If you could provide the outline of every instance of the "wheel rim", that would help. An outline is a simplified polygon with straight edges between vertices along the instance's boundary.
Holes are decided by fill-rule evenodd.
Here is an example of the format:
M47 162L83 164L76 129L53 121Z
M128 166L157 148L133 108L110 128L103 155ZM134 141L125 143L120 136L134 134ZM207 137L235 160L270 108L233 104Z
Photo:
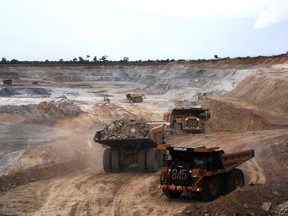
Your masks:
M234 184L235 184L235 188L242 187L243 186L243 182L241 176L237 175L236 177L235 175Z
M218 191L219 191L219 187L217 181L215 180L211 180L213 181L210 181L208 188L209 188L209 192L213 195L217 195Z

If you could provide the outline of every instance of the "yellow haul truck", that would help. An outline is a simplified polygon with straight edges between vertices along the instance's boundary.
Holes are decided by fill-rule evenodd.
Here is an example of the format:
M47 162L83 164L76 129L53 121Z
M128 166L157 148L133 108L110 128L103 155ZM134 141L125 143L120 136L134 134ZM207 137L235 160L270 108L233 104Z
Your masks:
M97 131L93 139L97 143L101 144L105 149L103 155L103 167L104 171L108 173L113 172L122 172L123 168L127 167L131 165L138 165L139 171L144 172L154 172L158 171L161 167L161 160L163 151L157 150L157 146L164 144L163 129L163 125L159 125L150 129L148 134L144 137L130 138L120 139L116 138L110 139L103 139L102 136L103 131Z
M183 107L177 106L179 107L176 107L172 110L163 114L163 120L170 123L170 127L175 129L179 129L188 132L205 132L205 121L207 121L210 117L209 109L205 108L187 107Z
M143 95L140 93L128 93L130 94L126 94L127 101L130 102L143 102Z
M176 198L180 197L183 191L188 191L196 193L200 193L202 199L206 201L210 201L215 199L222 195L229 193L239 187L243 187L245 183L243 172L237 166L254 157L254 150L248 150L230 154L224 154L224 151L218 148L209 148L201 147L197 148L175 147L166 147L167 154L164 155L163 165L160 178L160 182L158 188L163 190L163 193L170 198Z

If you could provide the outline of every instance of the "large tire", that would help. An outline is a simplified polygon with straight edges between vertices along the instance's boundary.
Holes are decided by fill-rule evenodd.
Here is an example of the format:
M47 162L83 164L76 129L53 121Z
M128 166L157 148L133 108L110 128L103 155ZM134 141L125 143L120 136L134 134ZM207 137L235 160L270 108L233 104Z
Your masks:
M174 127L173 125L174 129L179 130L183 130L182 125L183 124L178 123L174 123Z
M201 192L201 198L205 201L211 201L217 198L221 195L222 191L222 186L220 177L214 176L216 177L207 177L204 181L203 185L203 189Z
M233 191L237 188L239 187L243 187L245 183L244 175L241 169L235 168L237 169L234 169L228 173L226 175L226 185L227 193L229 193Z
M169 198L174 199L176 199L180 197L181 196L183 191L174 191L166 189L162 189L164 195Z
M138 151L138 156L137 154L138 162L138 168L140 172L145 172L147 171L146 164L146 152L145 148L139 148Z
M120 149L116 148L112 148L111 157L111 162L112 172L120 172L122 171L122 167L120 161Z
M154 172L158 171L159 161L159 156L158 152L156 148L148 148L146 155L146 163L147 171L150 172Z
M158 151L158 169L161 169L163 164L163 157L165 153L163 152L165 151Z
M103 167L104 171L108 173L112 172L111 161L111 148L105 148L103 155Z

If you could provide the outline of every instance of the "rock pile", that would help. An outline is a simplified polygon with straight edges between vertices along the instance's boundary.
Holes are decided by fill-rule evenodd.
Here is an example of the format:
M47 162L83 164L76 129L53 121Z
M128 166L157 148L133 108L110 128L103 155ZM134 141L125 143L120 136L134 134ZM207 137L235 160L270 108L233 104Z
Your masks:
M26 122L33 123L37 123L41 122L52 123L58 120L63 118L68 117L78 116L82 111L75 103L69 100L58 100L54 101L50 101L48 102L44 101L38 104L20 105L21 106L14 105L10 105L0 106L0 114L11 114L20 116L24 118Z
M121 119L113 121L110 125L108 125L99 133L99 137L96 138L100 139L125 139L138 138L147 137L150 129L152 128L152 126L138 120L129 118L131 119Z

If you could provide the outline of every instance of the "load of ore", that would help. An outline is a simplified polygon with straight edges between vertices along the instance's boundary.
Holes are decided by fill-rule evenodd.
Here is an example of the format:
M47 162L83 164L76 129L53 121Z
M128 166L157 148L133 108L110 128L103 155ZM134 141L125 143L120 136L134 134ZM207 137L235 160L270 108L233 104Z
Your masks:
M101 132L101 138L99 139L125 139L140 138L147 137L152 126L145 123L141 121L134 119L120 119L114 121L109 125L106 126Z

